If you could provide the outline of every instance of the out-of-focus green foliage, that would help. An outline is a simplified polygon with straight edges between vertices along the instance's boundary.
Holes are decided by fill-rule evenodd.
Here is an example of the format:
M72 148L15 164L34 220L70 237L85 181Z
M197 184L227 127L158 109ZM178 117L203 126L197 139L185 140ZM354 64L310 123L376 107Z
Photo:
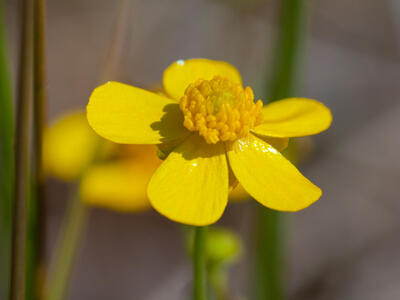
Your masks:
M208 228L206 244L206 263L208 282L211 289L210 294L212 295L212 299L220 300L221 299L237 299L232 297L228 281L228 271L230 266L239 260L243 250L243 244L239 236L233 231L223 227L213 226ZM186 248L189 254L193 256L194 231L189 227L184 227L186 239Z
M230 230L220 227L211 227L208 234L206 250L207 252L208 264L230 264L236 262L240 255L242 251L242 245L240 239L237 234Z
M214 226L209 228L207 236L206 247L207 265L229 265L236 262L240 256L242 252L242 243L239 237L236 233L231 230L216 226ZM190 255L192 255L193 241L194 235L192 230L188 227L186 234L186 247Z
M239 260L242 252L242 243L240 237L234 232L225 228L215 226L210 228L207 240L206 252L207 256L207 271L210 284L212 288L212 294L216 300L237 299L233 298L229 284L228 273L229 267L238 260Z

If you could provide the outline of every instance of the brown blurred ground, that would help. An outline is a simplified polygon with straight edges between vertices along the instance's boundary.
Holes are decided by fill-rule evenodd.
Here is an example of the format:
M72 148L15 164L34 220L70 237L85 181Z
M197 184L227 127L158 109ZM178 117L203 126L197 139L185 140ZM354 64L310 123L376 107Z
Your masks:
M398 188L400 177L400 101L400 50L400 6L397 0L310 1L310 35L300 76L302 84L299 95L319 99L332 108L335 122L330 130L316 138L316 154L312 161L301 170L324 190L324 195L320 201L305 211L287 216L288 238L287 286L290 299L342 299L385 300L400 299L400 203ZM254 86L258 95L264 92L265 72L271 64L276 30L276 1L253 1L256 7L247 6L244 12L222 0L151 0L143 1L135 0L132 6L128 32L116 73L108 78L142 86L149 86L161 80L162 70L171 62L179 58L204 57L226 60L237 66L242 72L245 82ZM190 277L190 270L182 249L179 227L155 213L123 215L100 209L94 209L73 277L68 299L172 299L182 299ZM48 86L50 119L71 108L84 107L103 67L118 1L94 0L48 1ZM67 200L66 187L51 181L49 191L49 253L52 248ZM245 241L251 241L250 229L254 203L231 205L226 211L223 222L240 231ZM8 0L6 4L11 53L15 63L17 34L16 1ZM231 272L235 290L247 295L248 256Z

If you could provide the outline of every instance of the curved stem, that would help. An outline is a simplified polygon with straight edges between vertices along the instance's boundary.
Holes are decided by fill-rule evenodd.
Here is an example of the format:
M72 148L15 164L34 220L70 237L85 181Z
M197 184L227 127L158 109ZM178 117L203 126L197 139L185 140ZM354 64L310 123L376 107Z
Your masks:
M207 300L206 293L207 295L206 286L206 254L205 252L207 227L195 227L193 251L193 286L194 300Z
M74 258L76 257L77 249L80 243L83 232L88 220L88 207L83 203L78 195L78 190L72 199L67 216L62 227L56 247L54 256L52 257L50 265L49 280L47 288L46 299L57 300L63 300L68 286L69 279L73 265Z
M50 270L45 286L47 299L52 300L63 300L68 286L71 271L73 266L73 262L84 230L88 220L89 207L86 206L79 197L77 192L71 202L71 206L60 234L58 243L56 247L55 253L52 257L50 263ZM130 14L130 9L131 1L127 0L121 0L117 11L117 15L114 21L114 29L112 33L111 40L107 53L105 63L99 79L100 82L105 81L108 77L113 75L114 70L114 66L120 57L126 35ZM98 158L95 154L92 163Z

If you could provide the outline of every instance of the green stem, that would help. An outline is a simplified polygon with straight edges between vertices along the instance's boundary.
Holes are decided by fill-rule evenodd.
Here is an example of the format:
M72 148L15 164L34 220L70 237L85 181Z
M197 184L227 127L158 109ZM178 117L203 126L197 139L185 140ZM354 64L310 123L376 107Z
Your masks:
M264 207L259 207L256 235L255 276L254 280L255 284L253 291L253 299L258 300L279 300L285 298L283 284L284 257L283 236L283 222L281 213L270 210ZM272 80L269 90L269 94L267 98L273 101L292 96L296 86L297 69L303 41L305 36L304 33L306 17L306 5L307 0L281 0L281 14L280 29L277 46L275 64L273 69Z
M88 220L88 207L83 203L78 195L79 191L76 191L74 197L70 203L70 207L61 229L56 247L54 253L55 253L51 259L46 299L53 300L61 300L65 299L65 293L66 293L73 263L76 256L78 245L79 245Z
M13 98L11 88L11 79L8 62L9 62L8 52L4 29L4 23L3 4L0 0L0 162L0 246L0 299L8 299L9 295L10 267L11 241L11 227L13 195L14 161L14 153L13 149L14 137L14 119Z
M256 262L255 271L255 278L254 299L264 299L279 300L284 298L282 279L284 265L283 262L283 253L284 249L282 240L283 228L281 213L262 207L260 207L258 213L258 218L256 234L258 239L256 244L257 250L255 258Z
M44 215L45 217L44 203L45 177L43 169L42 156L43 135L45 126L46 106L46 92L45 94L46 76L45 49L45 0L35 0L34 15L34 88L33 97L34 129L34 182L36 189L36 200L38 201L39 205L38 213L40 214L39 223L39 250L43 249L45 240L44 235ZM43 250L38 253L43 256Z
M267 92L268 100L273 101L288 97L293 96L297 88L298 68L303 45L306 35L305 33L307 17L307 0L281 0L281 7L280 30L279 32L277 45L275 64L273 67L272 81Z
M21 8L21 24L20 63L18 76L17 89L16 133L15 140L15 179L14 192L13 215L13 225L12 246L10 300L25 300L25 293L26 285L25 279L26 267L27 205L28 181L28 169L29 165L28 148L29 141L28 137L29 121L29 117L31 74L32 50L32 2L29 0L23 0Z
M0 163L0 241L0 299L8 299L9 295L10 256L11 250L11 235L13 192L14 164L14 153L13 149L14 133L14 125L13 98L11 86L8 52L4 29L3 1L0 1Z
M45 205L45 177L43 169L42 156L43 134L45 125L46 97L45 89L46 81L45 42L45 0L34 0L33 21L33 84L33 109L34 157L32 165L33 171L32 177L33 191L29 207L29 213L30 235L27 246L30 254L28 260L30 267L27 276L27 299L33 299L40 298L44 277L41 273L44 269L45 229L46 208Z
M194 300L207 300L206 293L207 295L206 284L206 239L207 227L195 227L193 251L193 288Z
M25 300L33 300L38 298L38 281L39 275L37 271L38 252L37 239L37 228L38 226L37 221L38 208L36 203L35 194L35 189L34 185L31 179L30 183L30 187L27 198L27 230L26 253L26 295Z

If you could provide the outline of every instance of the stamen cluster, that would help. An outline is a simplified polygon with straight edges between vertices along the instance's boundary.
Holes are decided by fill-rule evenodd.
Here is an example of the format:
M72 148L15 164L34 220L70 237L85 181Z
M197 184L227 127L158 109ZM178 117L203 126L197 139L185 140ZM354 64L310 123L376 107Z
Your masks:
M232 141L245 136L249 133L250 129L262 122L262 109L263 105L261 99L254 103L254 94L250 87L243 88L241 84L235 83L228 79L216 75L213 79L209 80L200 79L189 85L180 101L180 108L184 115L184 126L192 131L199 131L199 134L204 137L207 143L214 144L220 141Z

